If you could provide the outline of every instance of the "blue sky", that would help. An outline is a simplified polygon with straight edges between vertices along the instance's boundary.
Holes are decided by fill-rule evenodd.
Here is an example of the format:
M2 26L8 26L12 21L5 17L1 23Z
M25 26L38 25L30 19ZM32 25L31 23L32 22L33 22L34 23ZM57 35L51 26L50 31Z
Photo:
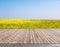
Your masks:
M37 18L42 19L60 19L60 0L0 0L0 18L36 18L39 19Z

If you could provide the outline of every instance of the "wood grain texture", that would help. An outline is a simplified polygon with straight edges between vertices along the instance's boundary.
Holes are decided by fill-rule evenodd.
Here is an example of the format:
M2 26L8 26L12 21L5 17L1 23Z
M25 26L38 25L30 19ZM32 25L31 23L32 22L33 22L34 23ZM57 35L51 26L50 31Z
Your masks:
M36 44L34 43L43 44L48 44L46 43L51 44L55 44L60 43L60 29L0 29L0 43L25 43L34 44L32 43Z

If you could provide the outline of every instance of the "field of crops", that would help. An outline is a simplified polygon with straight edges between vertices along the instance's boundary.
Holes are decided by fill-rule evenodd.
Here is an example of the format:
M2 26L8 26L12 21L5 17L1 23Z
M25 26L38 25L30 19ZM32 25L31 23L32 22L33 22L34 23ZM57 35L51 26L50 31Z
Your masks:
M14 18L12 19L8 19L0 18L0 28L60 28L60 20L46 20L34 19L18 19Z

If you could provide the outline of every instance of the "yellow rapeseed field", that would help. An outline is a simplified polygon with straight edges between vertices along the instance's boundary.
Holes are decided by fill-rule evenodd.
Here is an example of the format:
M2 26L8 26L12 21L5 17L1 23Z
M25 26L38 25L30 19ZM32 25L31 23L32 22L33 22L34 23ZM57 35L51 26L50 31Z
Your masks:
M19 18L21 19L17 18L13 18L9 19L4 18L0 18L0 28L60 28L60 20L47 20L43 19L45 20L35 19L23 19Z

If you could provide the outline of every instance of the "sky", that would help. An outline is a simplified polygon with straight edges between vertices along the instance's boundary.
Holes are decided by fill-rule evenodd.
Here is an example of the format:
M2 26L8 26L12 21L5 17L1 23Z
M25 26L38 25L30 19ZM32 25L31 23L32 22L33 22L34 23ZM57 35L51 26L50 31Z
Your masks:
M60 19L60 0L0 0L0 18L27 18L30 19L28 18L35 19Z

